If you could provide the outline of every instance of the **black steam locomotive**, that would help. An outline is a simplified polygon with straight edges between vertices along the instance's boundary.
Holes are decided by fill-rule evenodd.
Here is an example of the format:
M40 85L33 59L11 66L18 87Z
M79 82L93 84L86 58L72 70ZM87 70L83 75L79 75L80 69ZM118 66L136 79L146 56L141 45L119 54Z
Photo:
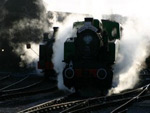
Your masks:
M53 45L55 41L55 37L58 30L58 27L55 27L53 28L54 32L53 30L53 35L50 37L49 38L50 33L44 33L44 35L43 42L40 44L39 49L39 56L38 69L42 69L45 77L47 78L49 77L53 77L57 78L55 77L56 75L56 71L55 73L54 67L52 61L53 49Z
M64 44L64 61L66 65L63 71L63 75L64 83L66 87L70 88L74 87L77 90L86 87L90 85L90 86L99 88L101 90L105 90L111 88L113 75L113 71L112 66L114 63L116 59L118 48L118 47L120 36L121 27L120 27L119 23L113 21L105 20L101 20L101 23L99 20L91 18L85 18L85 20L81 22L74 22L73 27L76 31L76 37L72 37L67 39Z

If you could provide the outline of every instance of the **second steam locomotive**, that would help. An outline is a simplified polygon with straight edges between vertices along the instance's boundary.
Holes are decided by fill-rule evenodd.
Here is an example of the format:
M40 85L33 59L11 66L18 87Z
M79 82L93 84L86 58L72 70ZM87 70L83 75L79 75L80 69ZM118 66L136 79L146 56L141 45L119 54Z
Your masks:
M42 69L43 72L46 79L53 76L53 77L57 78L55 77L56 73L54 69L54 67L52 61L53 49L53 45L55 41L55 37L57 33L58 29L58 27L53 27L53 32L51 37L49 37L50 33L44 33L43 36L44 37L42 42L39 46L39 56L38 69Z
M64 44L64 61L66 65L63 71L63 73L64 85L69 88L75 87L73 88L78 89L83 88L90 85L90 86L99 88L101 90L105 90L111 88L113 75L113 71L112 66L114 63L116 59L117 55L118 47L120 36L121 28L119 24L119 23L113 21L105 20L101 20L101 23L99 20L91 18L85 18L85 20L80 22L74 22L73 27L76 31L76 37L72 37L67 39Z

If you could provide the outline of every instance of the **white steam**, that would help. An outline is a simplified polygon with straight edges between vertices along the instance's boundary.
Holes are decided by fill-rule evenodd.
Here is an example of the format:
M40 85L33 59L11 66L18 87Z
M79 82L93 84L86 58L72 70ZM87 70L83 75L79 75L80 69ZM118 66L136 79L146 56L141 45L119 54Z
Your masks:
M38 54L39 49L39 45L34 43L33 44L32 42L31 47L30 49L27 49L26 45L23 46L24 54L25 55L21 55L21 57L22 61L27 63L28 65L28 67L35 67L36 64L37 66L37 61L39 57Z
M85 14L91 14L95 16L99 16L98 15L102 16L102 14L120 14L124 16L130 16L136 17L134 16L143 17L149 17L148 12L150 8L149 7L149 0L131 0L133 1L129 0L62 0L64 1L56 0L43 0L47 9L47 10L54 11L67 12Z
M75 36L75 31L73 29L73 22L80 20L83 20L84 18L84 16L75 15L71 15L67 17L64 22L59 24L59 31L56 37L56 42L54 44L53 48L54 52L52 62L53 60L54 66L54 67L56 71L58 74L58 87L61 89L66 89L66 88L63 83L62 72L64 68L65 64L62 62L64 58L64 43L68 37L69 38Z
M39 48L39 44L33 43L31 43L31 48L29 49L28 50L26 44L20 44L19 46L23 48L19 48L15 49L15 52L19 54L21 54L20 57L21 58L20 67L24 67L27 63L27 68L32 68L36 69L36 72L39 73L39 70L37 68L37 64L39 56L38 54Z
M139 79L138 72L143 68L143 64L147 56L149 55L147 51L148 51L150 39L150 36L148 32L150 29L150 24L146 23L148 21L143 22L143 19L142 21L137 19L129 19L125 25L122 27L124 28L123 32L123 36L121 41L120 50L120 58L119 60L114 67L115 69L114 83L114 85L117 85L117 87L112 89L110 92L117 93L126 89L130 89L132 88L138 83Z

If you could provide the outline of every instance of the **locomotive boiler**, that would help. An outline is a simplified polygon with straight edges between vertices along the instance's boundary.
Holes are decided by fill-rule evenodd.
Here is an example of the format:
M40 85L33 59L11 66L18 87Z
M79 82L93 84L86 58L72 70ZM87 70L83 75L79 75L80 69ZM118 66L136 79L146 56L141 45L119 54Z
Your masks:
M105 90L111 88L113 75L113 70L112 66L115 62L117 56L118 46L121 34L121 29L120 24L114 21L107 20L103 20L99 21L98 19L89 18L85 18L85 20L80 22L75 22L73 25L73 29L76 30L76 35L75 37L71 37L66 40L64 44L64 57L65 67L63 71L63 75L64 85L69 88L73 87L77 90L88 86L96 87L101 90Z

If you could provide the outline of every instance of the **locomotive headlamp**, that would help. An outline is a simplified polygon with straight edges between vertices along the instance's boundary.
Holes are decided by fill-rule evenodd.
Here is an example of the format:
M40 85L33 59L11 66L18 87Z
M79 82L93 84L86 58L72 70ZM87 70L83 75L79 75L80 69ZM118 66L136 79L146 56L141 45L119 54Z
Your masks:
M85 35L83 39L86 44L90 44L90 43L92 40L92 36L90 35Z
M98 68L97 75L98 79L105 79L107 75L107 73L105 69L101 68L99 70Z
M67 68L65 71L65 77L68 79L72 79L74 76L74 70L71 68Z
M117 28L113 28L111 33L112 37L116 37L117 35Z

